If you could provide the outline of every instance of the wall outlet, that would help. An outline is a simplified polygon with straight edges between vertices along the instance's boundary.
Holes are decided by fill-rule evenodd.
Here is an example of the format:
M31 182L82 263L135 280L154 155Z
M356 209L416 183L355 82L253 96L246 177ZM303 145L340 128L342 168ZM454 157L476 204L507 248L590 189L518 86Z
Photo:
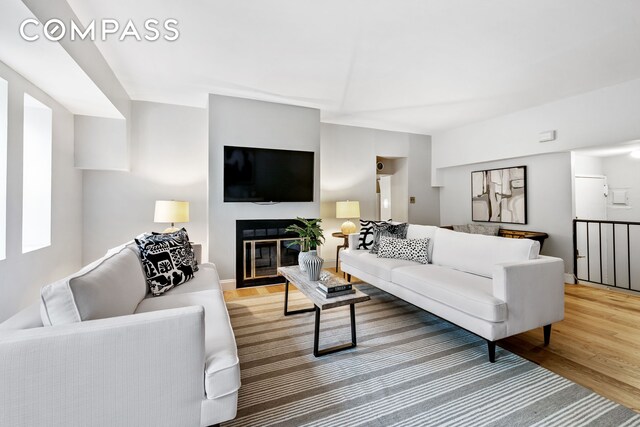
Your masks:
M410 204L415 204L416 202L416 197L414 196L410 196L409 201Z

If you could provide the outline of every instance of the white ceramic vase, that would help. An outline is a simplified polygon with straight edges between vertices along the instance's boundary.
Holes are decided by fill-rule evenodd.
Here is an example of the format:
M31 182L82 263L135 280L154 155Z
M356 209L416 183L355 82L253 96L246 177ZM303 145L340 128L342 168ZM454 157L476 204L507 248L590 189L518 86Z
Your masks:
M304 261L306 265L307 275L310 281L316 281L320 280L320 276L324 260L315 253L307 256Z
M299 252L298 259L298 264L301 272L305 272L307 271L307 267L305 263L305 259L312 254L317 256L317 250L312 250L304 252Z

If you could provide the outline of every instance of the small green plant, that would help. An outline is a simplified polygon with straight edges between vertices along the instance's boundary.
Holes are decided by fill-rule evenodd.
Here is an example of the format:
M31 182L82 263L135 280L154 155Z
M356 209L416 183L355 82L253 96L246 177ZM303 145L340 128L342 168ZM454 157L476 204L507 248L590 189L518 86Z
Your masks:
M299 244L301 252L306 252L315 249L319 246L322 245L325 239L323 235L323 231L320 224L322 220L320 219L312 219L308 220L297 216L297 221L301 224L293 224L286 228L287 233L288 232L294 233L298 235L298 239L286 245L289 247Z

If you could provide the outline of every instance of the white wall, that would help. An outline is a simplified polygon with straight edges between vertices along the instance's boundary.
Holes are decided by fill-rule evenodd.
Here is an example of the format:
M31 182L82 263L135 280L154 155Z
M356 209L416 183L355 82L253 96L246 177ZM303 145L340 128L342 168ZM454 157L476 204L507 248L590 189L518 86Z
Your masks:
M602 158L602 166L603 174L607 177L607 181L610 191L610 198L612 197L611 190L618 189L627 189L628 203L629 207L617 207L612 205L611 200L608 201L607 219L617 221L640 222L640 159L631 158L627 153L626 155L607 157ZM636 241L638 250L637 255L640 255L640 241Z
M111 170L127 171L130 167L129 145L127 134L127 122L123 119L115 119L77 115L74 118L75 150L75 166L80 169Z
M209 259L216 264L221 280L235 279L235 225L237 219L283 219L299 217L316 218L320 216L320 111L315 109L210 94L209 104ZM249 203L223 203L223 147L226 145L257 147L311 151L315 152L314 202L296 203L281 203L273 205L260 205Z
M603 169L602 158L598 157L580 154L576 152L572 153L574 165L574 175L603 175L604 173Z
M430 176L431 143L429 136L323 123L321 129L321 198L322 202L321 211L325 233L326 243L323 248L323 256L328 264L335 262L336 245L342 244L342 239L331 238L331 232L338 231L344 220L335 218L335 202L343 200L359 200L362 219L374 219L376 215L376 156L394 158L406 158L406 165L404 188L408 180L408 190L403 190L400 215L411 223L439 225L439 189L431 187ZM416 196L416 204L408 205L408 196Z
M430 136L411 134L409 136L409 149L410 155L408 159L409 175L409 197L414 196L416 200L415 204L409 204L409 222L414 224L441 225L440 214L440 198L439 189L432 185L431 176L432 143Z
M9 94L7 200L7 259L0 261L0 321L4 320L22 308L37 300L41 286L71 273L81 267L82 213L82 179L81 172L73 168L73 117L67 110L12 70L0 62L0 76L9 82ZM42 102L53 110L52 196L52 227L51 246L25 254L21 254L22 242L22 211L23 101L25 92Z
M85 263L100 257L110 248L133 238L142 232L161 231L169 225L153 223L155 200L185 200L190 202L190 223L177 225L187 228L191 241L203 243L205 252L207 239L207 109L146 102L132 102L131 172L83 170L84 181L83 196L84 222L83 259Z
M576 148L614 144L640 138L640 79L567 98L558 101L447 131L433 134L433 175L438 176L436 169L453 166L553 152L569 151ZM557 129L557 140L553 142L538 143L539 132Z
M563 258L565 262L565 271L571 274L573 270L572 222L572 196L571 187L572 181L570 153L556 153L447 168L443 169L441 175L443 186L440 190L440 217L442 225L450 225L471 223L471 171L498 168L527 165L527 225L505 224L500 226L504 228L545 232L549 234L549 238L545 241L542 253Z

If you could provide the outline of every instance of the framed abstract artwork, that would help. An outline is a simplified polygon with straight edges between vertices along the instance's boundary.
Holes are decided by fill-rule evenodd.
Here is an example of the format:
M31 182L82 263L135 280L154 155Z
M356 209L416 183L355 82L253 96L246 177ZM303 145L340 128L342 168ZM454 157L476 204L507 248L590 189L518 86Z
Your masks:
M523 224L527 224L526 177L526 165L508 168L475 171L471 173L472 201L472 221Z

